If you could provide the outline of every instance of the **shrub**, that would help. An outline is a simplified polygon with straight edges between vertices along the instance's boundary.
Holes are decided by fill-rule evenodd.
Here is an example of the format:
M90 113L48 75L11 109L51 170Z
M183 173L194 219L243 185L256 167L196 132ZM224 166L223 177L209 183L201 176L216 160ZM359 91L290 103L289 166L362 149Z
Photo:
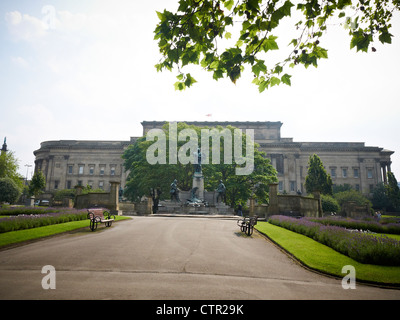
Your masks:
M299 219L283 216L271 216L269 222L275 225L283 227L295 232L303 234L323 244L328 246L341 253L346 255L359 262L382 265L393 265L400 266L400 242L396 240L388 238L387 236L377 236L360 232L353 232L337 226L325 225L305 218Z
M345 202L352 201L356 203L356 205L360 206L369 205L369 207L372 207L372 204L370 200L369 200L365 197L359 192L355 190L347 190L349 191L345 191L334 194L334 197L337 201L340 206L342 206Z
M21 194L21 191L17 184L11 179L9 178L0 178L0 202L15 203L18 199Z
M65 209L58 212L51 212L35 214L26 214L12 215L11 217L1 218L0 221L0 233L8 232L45 226L49 225L81 220L87 219L87 210L81 210Z
M321 195L321 200L322 208L323 212L333 212L337 213L340 212L340 206L336 199L331 196L327 195Z
M332 225L341 227L349 229L354 229L358 230L369 231L379 233L400 234L400 224L395 222L389 223L380 223L376 221L370 220L359 220L347 218L346 219L338 217L333 218L329 217L323 218L307 218L311 221L320 223L326 225Z

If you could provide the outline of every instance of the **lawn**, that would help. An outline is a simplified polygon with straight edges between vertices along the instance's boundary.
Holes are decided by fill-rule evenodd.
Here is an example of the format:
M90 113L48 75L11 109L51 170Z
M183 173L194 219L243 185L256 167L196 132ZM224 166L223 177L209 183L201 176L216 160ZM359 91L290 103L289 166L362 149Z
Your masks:
M356 276L357 280L376 283L391 284L398 286L400 285L400 267L384 266L380 266L360 263L310 238L284 228L273 225L267 222L258 222L256 229L265 235L304 264L310 268L321 272L340 277L347 275L341 272L344 265L350 265L354 267L356 271Z
M0 248L9 245L38 239L58 234L75 230L83 228L87 228L87 232L91 232L89 228L89 220L81 220L79 221L75 221L46 226L23 230L13 231L0 234ZM118 221L126 219L130 219L130 217L116 216L116 221Z

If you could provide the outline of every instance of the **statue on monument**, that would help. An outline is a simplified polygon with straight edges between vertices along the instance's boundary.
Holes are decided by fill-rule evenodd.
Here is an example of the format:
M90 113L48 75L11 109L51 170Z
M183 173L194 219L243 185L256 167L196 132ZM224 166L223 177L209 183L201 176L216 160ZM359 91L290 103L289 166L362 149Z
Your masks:
M221 179L217 188L218 195L217 196L217 203L218 203L220 198L222 198L222 202L226 203L226 188Z
M201 150L202 149L198 148L197 153L197 164L195 164L195 173L201 173L202 171L202 164L201 166L202 160L202 155Z
M177 202L180 202L179 195L179 190L177 186L177 181L175 178L174 180L171 184L170 189L171 201L174 200Z

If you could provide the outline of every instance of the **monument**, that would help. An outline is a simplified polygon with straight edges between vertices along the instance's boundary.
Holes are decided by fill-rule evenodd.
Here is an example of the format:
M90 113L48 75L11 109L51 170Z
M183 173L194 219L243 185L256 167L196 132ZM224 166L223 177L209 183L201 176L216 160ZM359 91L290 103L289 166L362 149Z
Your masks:
M197 157L197 164L193 165L195 166L195 171L193 176L192 191L195 190L195 194L197 199L204 201L204 178L202 172L202 165L201 160L202 162L202 156L200 148L199 147L196 155Z
M194 165L194 170L192 188L190 191L182 191L178 189L178 182L175 178L171 184L170 189L171 201L160 201L160 206L158 209L159 212L182 214L219 214L223 215L234 214L234 209L225 204L226 200L226 188L221 179L218 188L214 191L207 191L204 187L204 177L202 171L202 155L200 147L194 155L197 159Z

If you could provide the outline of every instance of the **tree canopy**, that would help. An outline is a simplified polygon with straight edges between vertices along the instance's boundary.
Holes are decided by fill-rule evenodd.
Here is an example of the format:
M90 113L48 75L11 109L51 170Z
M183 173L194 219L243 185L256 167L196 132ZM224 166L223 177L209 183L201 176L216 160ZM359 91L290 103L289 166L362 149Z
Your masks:
M135 202L143 196L149 196L152 188L161 188L161 199L169 199L169 189L173 180L177 178L179 190L191 191L195 168L193 162L185 163L171 161L170 153L169 122L162 127L166 137L166 163L149 163L147 156L148 150L158 142L147 138L148 134L140 138L132 145L127 148L123 155L125 171L129 171L124 196ZM261 203L268 201L268 184L277 181L277 173L263 153L259 151L256 144L254 150L254 169L250 174L238 175L236 168L244 166L234 159L231 164L224 162L224 150L225 146L223 138L218 148L220 163L216 164L211 161L206 164L202 163L202 170L206 190L215 191L221 179L227 188L226 195L228 204L233 205L246 202L252 195ZM177 123L177 134L186 129L194 129L200 142L201 138L201 132L203 128L183 123ZM190 142L186 140L182 141L177 140L177 148L188 154L194 150L184 148ZM209 139L209 159L213 158L212 140ZM242 143L242 154L246 154L245 143ZM246 141L246 134L242 133L242 141ZM235 128L228 126L229 132L233 132ZM161 151L157 149L156 154L160 155ZM216 130L222 130L222 127L217 127Z
M305 179L305 185L307 193L312 193L319 190L321 194L325 194L332 195L332 180L329 174L327 174L322 162L320 158L314 153L309 159L309 164L308 173Z
M37 170L34 174L29 185L29 194L31 195L38 196L44 189L46 185L46 180L41 170Z
M23 178L18 172L19 167L18 163L18 159L14 156L14 152L10 151L6 152L1 152L0 157L0 178L9 178L14 181L14 182L18 187L18 188L22 190L23 186Z
M341 24L349 30L350 47L363 52L376 51L372 44L377 41L390 44L393 36L390 32L393 12L400 9L400 0L304 0L296 3L286 0L180 0L176 13L165 10L157 13L159 22L154 32L162 57L156 67L157 71L179 69L175 89L182 90L193 85L196 81L190 73L183 72L183 68L189 64L200 65L203 69L212 73L213 78L217 80L226 76L234 83L240 78L246 66L250 68L254 76L253 83L258 86L260 92L272 86L282 84L291 85L291 77L286 68L300 65L317 67L319 60L328 58L328 50L320 45L330 24ZM291 35L288 52L275 62L270 59L272 51L281 50L278 45L278 37L281 31L278 27L284 25L284 21L290 23Z

